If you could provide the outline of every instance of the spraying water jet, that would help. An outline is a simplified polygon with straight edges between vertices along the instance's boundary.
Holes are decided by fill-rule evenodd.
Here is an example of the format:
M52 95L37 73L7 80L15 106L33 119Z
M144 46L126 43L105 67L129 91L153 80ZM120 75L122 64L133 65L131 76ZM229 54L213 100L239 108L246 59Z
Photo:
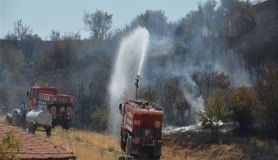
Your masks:
M117 109L118 104L124 99L131 98L129 97L134 97L134 93L138 94L137 93L139 86L139 75L142 76L142 70L146 54L148 49L149 43L149 34L148 30L142 27L138 27L132 32L130 34L123 38L120 44L115 63L114 64L113 71L110 82L109 87L110 108L109 109L110 113L109 114L109 128L112 133L116 135L120 132L119 128L120 124L120 114ZM131 83L136 75L138 78L138 88L135 88L136 93L134 90L133 83Z

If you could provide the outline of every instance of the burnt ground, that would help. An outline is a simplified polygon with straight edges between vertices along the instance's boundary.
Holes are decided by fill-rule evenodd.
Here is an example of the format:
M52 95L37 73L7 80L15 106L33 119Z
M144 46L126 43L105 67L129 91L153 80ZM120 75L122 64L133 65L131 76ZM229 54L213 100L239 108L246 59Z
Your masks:
M228 137L220 138L218 142L207 141L206 143L201 143L189 141L185 139L186 135L173 135L169 136L164 136L163 153L163 159L169 159L178 160L186 159L193 160L197 159L208 160L274 160L278 159L278 143L277 139L264 138L264 139L253 137L246 137L232 136ZM210 137L207 138L210 139Z

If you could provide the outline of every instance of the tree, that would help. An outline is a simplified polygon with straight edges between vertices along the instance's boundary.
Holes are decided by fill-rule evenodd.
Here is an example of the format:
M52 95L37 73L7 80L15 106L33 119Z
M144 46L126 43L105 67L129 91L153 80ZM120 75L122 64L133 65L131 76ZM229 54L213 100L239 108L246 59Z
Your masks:
M161 99L161 103L165 105L164 106L165 117L166 121L173 123L177 117L176 116L173 109L175 104L174 105L177 96L178 97L181 92L179 88L179 79L177 77L170 79L166 80L162 80L165 81L160 83L164 83L162 87L162 89L161 94L162 92ZM170 95L172 96L169 96Z
M243 87L239 87L232 92L232 105L233 115L233 119L238 122L241 128L242 129L246 129L251 126L252 121L254 118L253 113L252 113L258 103L256 102L257 100L255 93L251 88Z
M32 34L32 29L31 31L30 26L24 24L21 18L20 20L18 20L14 23L12 32L9 31L5 37L5 39L12 41L13 41L15 47L16 45L16 48L21 50L25 57L25 60L28 62L33 58L34 50L35 49L37 44L41 41L41 38L36 34Z
M213 95L211 96L206 100L205 107L204 111L200 113L200 116L202 124L205 128L209 128L210 129L212 134L212 138L218 141L219 123L219 122L224 121L228 118L229 118L231 113L230 112L228 109L227 104L227 93L226 93L223 91L218 91Z
M107 129L108 119L108 114L106 110L104 109L106 108L100 107L96 107L96 110L93 111L92 116L92 126L95 130L99 131L103 131L103 130Z
M20 20L18 20L14 23L13 27L13 31L11 33L9 32L5 37L5 39L13 40L17 40L21 41L25 40L26 36L32 33L32 31L29 26L25 25L22 20L21 18Z
M65 34L62 36L63 41L64 40L74 41L81 40L81 36L79 32L75 33L74 32L70 32Z
M219 73L215 71L210 67L212 66L208 66L205 71L199 71L194 73L193 76L194 81L196 82L201 93L204 97L207 97L212 94L217 90L222 89L224 90L229 88L230 86L230 77L224 73L223 72Z
M259 110L260 116L261 119L265 127L270 130L273 131L274 135L277 136L278 124L278 73L277 64L275 65L270 65L267 67L262 75L262 78L258 84L257 90L259 97L261 105Z
M85 13L84 18L83 16L83 21L87 30L91 32L91 37L95 39L103 39L106 37L107 33L110 29L112 25L112 17L113 15L106 12L104 12L100 10L96 10L95 12L90 14L91 13Z
M35 49L39 44L42 40L37 34L27 34L25 37L23 42L21 42L21 47L23 54L24 52L25 60L28 62L33 59L34 54L36 53L35 50Z
M251 32L256 25L256 24L254 16L254 11L252 6L250 2L249 1L229 0L221 0L221 5L219 8L220 17L221 17L223 22L219 23L220 28L225 35L231 37L236 36L234 37L240 36L245 33Z
M75 36L73 37L69 36L71 35L67 35L64 37L62 37L62 39L58 41L55 41L52 50L51 50L46 53L41 55L37 62L40 67L41 71L56 71L60 69L65 71L65 77L68 77L68 71L70 68L71 67L75 65L77 61L77 55L74 49L74 41Z
M168 21L167 17L165 15L164 11L160 10L155 11L149 10L146 11L146 12L142 14L137 16L131 23L131 25L133 28L139 26L143 26L147 28L149 32L154 33L158 35L166 35L169 33L169 29L170 27L167 21Z
M61 34L57 31L52 30L50 36L50 40L53 41L57 41L61 39L60 35Z
M16 73L20 73L23 69L23 65L24 65L23 61L23 57L21 52L13 48L14 47L3 45L5 46L1 46L0 55L0 65L1 69L5 69L11 72ZM1 71L0 74L1 76Z
M181 125L181 126L185 124L186 122L188 125L189 121L190 115L189 115L188 116L186 120L185 114L184 114L187 109L188 113L189 114L191 114L189 113L190 109L190 105L189 104L184 97L182 93L180 93L180 95L176 97L175 101L174 102L177 112L176 123L176 125Z

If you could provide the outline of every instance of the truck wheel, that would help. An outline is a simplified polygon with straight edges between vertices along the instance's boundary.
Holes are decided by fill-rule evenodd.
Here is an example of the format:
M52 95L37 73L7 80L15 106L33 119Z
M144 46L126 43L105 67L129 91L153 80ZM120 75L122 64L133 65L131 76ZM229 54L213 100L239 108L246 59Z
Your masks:
M18 112L14 112L12 122L13 125L17 125L18 116L20 116L16 113Z
M62 122L62 128L68 130L69 128L69 121L66 120Z
M51 127L45 127L45 131L48 138L49 137L51 136Z
M37 126L33 124L29 124L28 127L28 132L32 134L36 134L35 133Z
M12 122L12 121L10 117L6 116L5 121L5 123L11 124Z
M125 147L125 151L126 155L131 155L131 138L132 137L128 136L126 146Z
M150 158L153 160L160 160L160 157L152 157L154 158Z
M52 123L52 128L54 128L57 124L55 120L53 120Z
M160 155L158 155L154 152L158 151L154 148L150 150L149 155L152 160L160 160ZM159 149L160 151L160 148Z
M121 155L116 158L118 160L125 160L125 156Z
M126 139L124 142L124 138L125 137L121 136L121 149L125 151L126 143Z

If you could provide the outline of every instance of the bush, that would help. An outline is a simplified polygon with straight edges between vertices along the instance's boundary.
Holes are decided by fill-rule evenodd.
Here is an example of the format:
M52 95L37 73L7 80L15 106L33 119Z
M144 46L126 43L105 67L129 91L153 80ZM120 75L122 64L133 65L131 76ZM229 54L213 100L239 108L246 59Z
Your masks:
M259 96L261 107L260 105L259 112L259 117L261 121L267 129L272 130L275 136L277 136L278 124L278 72L277 65L273 65L275 66L270 66L269 69L266 69L265 73L264 73L260 82L258 83L257 92Z
M6 135L2 140L0 144L0 160L2 159L19 160L19 158L14 154L18 152L21 146L21 144L20 140L16 135L16 134L15 130L11 130L7 132ZM11 151L11 154L7 155L7 150L10 154Z
M233 119L238 122L241 128L242 129L246 129L250 127L254 118L254 114L255 108L258 103L257 102L257 98L255 93L251 88L243 87L239 87L232 92L232 105L233 115Z
M103 108L97 107L95 111L93 111L92 116L92 128L98 131L102 131L106 129L107 129L108 119L108 115L107 111Z
M204 111L200 113L201 120L203 127L208 128L212 131L212 138L217 141L218 141L218 135L219 123L220 121L224 121L228 118L229 118L231 113L229 111L227 105L227 93L226 93L223 91L218 91L213 95L211 96L206 100L205 107Z
M17 73L21 73L23 69L24 63L24 58L19 50L14 49L13 47L7 46L2 46L0 50L0 65L1 69L5 69L10 72Z

